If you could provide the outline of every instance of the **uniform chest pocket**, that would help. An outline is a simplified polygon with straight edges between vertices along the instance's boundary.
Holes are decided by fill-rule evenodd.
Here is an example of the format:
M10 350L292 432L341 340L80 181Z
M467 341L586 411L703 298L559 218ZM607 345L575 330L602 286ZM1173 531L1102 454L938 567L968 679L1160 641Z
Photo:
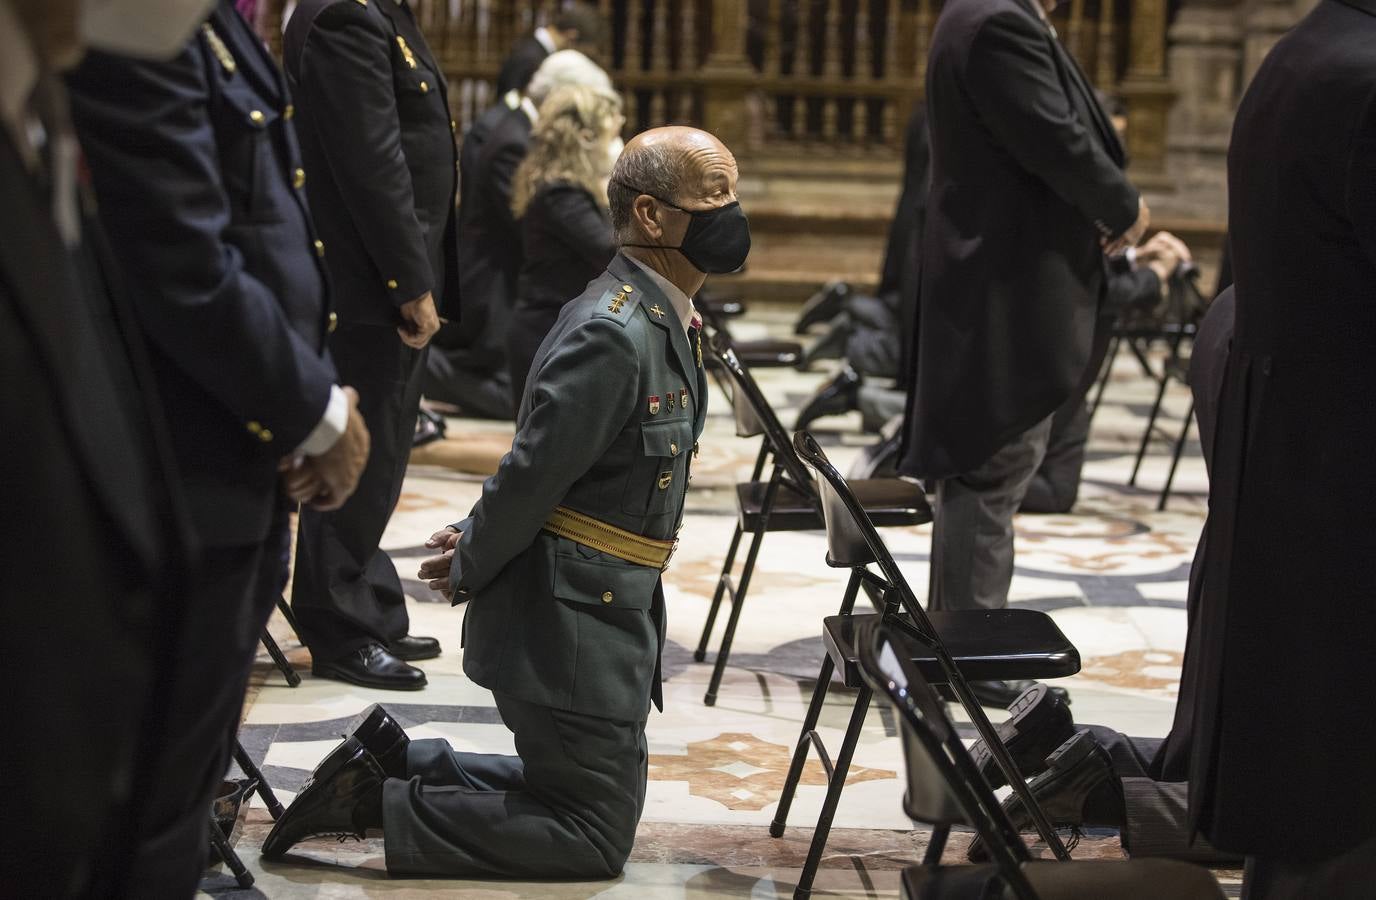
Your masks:
M283 191L274 189L272 167L277 163L272 139L282 113L258 95L237 75L221 84L218 104L214 111L216 140L221 172L232 218L235 222L274 223L285 219L280 203L286 198L277 196ZM280 185L285 188L287 182L284 173Z
M676 510L685 488L688 464L693 444L692 420L687 417L642 423L640 449L630 467L623 496L623 511L637 515L657 515Z

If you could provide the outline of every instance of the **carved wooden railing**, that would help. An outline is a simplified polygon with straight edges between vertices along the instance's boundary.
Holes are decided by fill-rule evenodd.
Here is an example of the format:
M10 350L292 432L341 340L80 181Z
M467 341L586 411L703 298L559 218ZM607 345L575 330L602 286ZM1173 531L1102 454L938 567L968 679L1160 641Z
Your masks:
M900 153L904 124L914 101L921 97L928 45L941 0L599 0L611 37L600 58L627 100L627 132L669 122L696 124L714 131L739 153L792 158L833 155L892 158ZM1067 0L1052 17L1064 41L1098 87L1123 95L1129 110L1129 148L1138 170L1157 171L1164 169L1166 115L1172 96L1165 69L1166 0ZM409 0L449 79L455 116L464 127L495 99L495 77L509 48L523 34L549 19L558 0ZM281 1L268 4L261 27L271 36L280 20Z

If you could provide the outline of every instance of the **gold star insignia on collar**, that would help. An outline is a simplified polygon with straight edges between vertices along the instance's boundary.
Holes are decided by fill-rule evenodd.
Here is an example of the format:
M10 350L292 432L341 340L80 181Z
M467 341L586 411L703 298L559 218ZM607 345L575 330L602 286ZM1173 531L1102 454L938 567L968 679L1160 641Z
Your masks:
M654 304L649 311L653 314L660 318L664 318L665 314L664 310L660 308L658 304Z

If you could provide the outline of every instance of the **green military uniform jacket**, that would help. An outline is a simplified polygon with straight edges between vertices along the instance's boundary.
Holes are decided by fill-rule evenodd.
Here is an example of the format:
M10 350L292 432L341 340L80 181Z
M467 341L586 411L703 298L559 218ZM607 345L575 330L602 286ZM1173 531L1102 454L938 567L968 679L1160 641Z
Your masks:
M524 701L578 713L628 721L644 721L652 700L661 708L659 661L665 633L664 597L658 569L630 563L541 529L555 506L564 506L617 527L656 539L673 539L681 522L693 452L705 422L706 390L699 347L692 345L669 300L637 264L620 255L568 305L538 351L520 407L513 446L487 483L469 518L453 526L463 532L450 571L455 603L468 602L464 625L464 672L477 684Z

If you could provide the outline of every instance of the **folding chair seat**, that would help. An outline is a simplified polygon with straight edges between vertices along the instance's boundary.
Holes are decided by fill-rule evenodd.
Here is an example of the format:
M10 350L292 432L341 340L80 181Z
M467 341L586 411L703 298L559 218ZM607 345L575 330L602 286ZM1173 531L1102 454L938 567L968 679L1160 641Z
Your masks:
M810 749L815 748L827 778L827 791L794 897L808 897L872 697L872 687L864 680L862 668L865 636L883 624L910 630L925 638L921 643L905 645L908 666L930 672L938 681L949 685L995 756L1008 781L1023 800L1054 853L1064 858L1065 850L970 689L969 680L1047 678L1072 675L1081 667L1078 652L1046 613L1033 610L976 610L929 613L922 608L854 491L809 433L800 431L793 439L797 456L815 470L827 536L829 566L852 570L838 615L823 620L823 641L827 648L769 833L781 837ZM816 727L835 673L839 671L846 686L858 688L852 714L834 763ZM854 604L862 587L880 611L878 615L853 615Z
M1155 900L1221 900L1224 894L1208 869L1175 860L1154 859L1103 861L1035 861L977 768L923 672L910 658L923 655L922 641L897 628L871 622L857 632L862 673L867 686L894 708L900 724L908 787L903 799L904 810L912 820L934 826L923 864L906 868L901 875L901 895L909 900L957 900L961 898L1012 898L1016 900ZM940 866L940 859L953 825L970 825L989 846L993 862L977 865Z
M731 396L738 437L764 436L749 482L737 485L738 517L694 658L697 662L705 661L708 644L724 598L732 604L703 703L714 705L764 535L772 531L818 530L825 526L815 483L798 457L780 421L730 341L717 331L708 344L733 383ZM872 509L876 522L886 526L920 525L932 520L932 511L922 490L915 482L894 478L867 480L859 483L867 512ZM752 535L739 581L733 578L736 557L744 534ZM773 467L768 481L760 481L766 464L772 457Z

